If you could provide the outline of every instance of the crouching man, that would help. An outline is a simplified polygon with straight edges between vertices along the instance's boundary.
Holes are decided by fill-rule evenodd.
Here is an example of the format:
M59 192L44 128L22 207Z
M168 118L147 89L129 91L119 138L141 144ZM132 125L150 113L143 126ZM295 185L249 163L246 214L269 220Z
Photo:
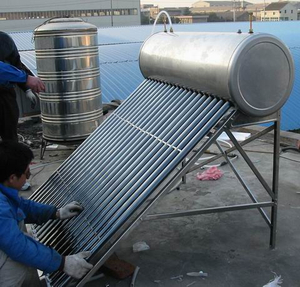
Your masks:
M49 273L59 270L74 278L79 279L85 275L93 266L84 259L91 255L88 251L64 257L53 249L35 240L24 232L26 223L32 223L41 224L51 219L58 219L62 220L70 218L79 214L83 209L79 203L73 202L59 209L54 206L39 203L19 197L18 192L30 175L30 169L29 165L33 157L32 151L26 146L20 143L12 142L0 142L0 287L17 286L21 286L26 277L26 273L31 272L36 269Z

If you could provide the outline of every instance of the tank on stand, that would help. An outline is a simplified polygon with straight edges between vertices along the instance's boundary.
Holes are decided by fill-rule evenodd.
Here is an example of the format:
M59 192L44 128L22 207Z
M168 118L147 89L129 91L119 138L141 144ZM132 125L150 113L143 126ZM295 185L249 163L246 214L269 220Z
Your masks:
M40 101L43 132L43 140L42 149L46 147L47 142L51 142L69 144L82 141L90 135L100 124L103 116L100 83L100 77L98 44L97 27L78 18L55 18L47 21L42 25L36 28L34 32L36 59L38 75L45 84L46 88L44 93L40 93ZM44 151L41 151L42 158Z

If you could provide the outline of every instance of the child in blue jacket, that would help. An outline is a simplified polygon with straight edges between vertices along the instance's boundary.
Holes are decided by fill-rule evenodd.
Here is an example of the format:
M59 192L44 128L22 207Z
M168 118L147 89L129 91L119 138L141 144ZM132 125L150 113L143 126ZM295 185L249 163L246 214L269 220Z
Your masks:
M90 256L90 252L82 252L74 255L62 256L53 249L40 243L24 232L25 223L32 223L41 224L51 219L67 219L77 215L83 210L82 206L77 202L73 202L59 209L54 206L39 203L19 197L18 192L30 175L30 169L29 165L33 157L32 151L26 146L20 143L12 142L0 142L0 287L13 286L21 286L26 276L26 274L32 267L49 273L54 271L61 270L70 276L78 279L84 276L93 266L87 262L84 258Z

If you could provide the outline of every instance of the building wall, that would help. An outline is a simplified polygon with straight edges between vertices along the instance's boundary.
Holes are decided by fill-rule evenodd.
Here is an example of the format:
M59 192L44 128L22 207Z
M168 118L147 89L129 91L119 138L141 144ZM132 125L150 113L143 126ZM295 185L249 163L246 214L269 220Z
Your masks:
M156 19L157 16L160 11L159 7L157 6L153 7L151 7L150 10L150 16L152 19Z
M231 6L211 6L213 7L193 8L190 9L191 13L195 14L196 13L214 13L221 12L232 11L233 9L233 7Z
M235 1L213 1L209 2L203 1L199 1L193 4L192 3L192 8L200 8L217 7L221 7L226 6L224 7L231 6L231 7L234 6L237 8L242 6L241 1L237 1L239 0Z
M65 1L57 0L38 0L40 1L32 0L0 0L0 12L11 12L34 11L54 11L58 10L83 9L110 9L111 5L115 8L136 8L140 9L140 0L117 0L97 1L75 0L63 0Z
M140 25L140 0L114 0L95 3L81 1L75 0L66 0L62 1L54 0L50 1L40 0L37 5L35 0L26 0L26 6L23 0L13 0L9 1L5 0L1 0L0 5L0 29L7 32L32 30L43 22L52 17L60 17L68 15L74 17L79 17L99 27L118 26L123 26Z
M262 13L261 20L264 21L296 21L297 19L297 7L289 3L290 4L285 5L281 10L273 10L269 11L269 10L260 12Z
M179 24L180 23L181 24L185 24L202 23L207 22L208 16L176 16L174 17L180 20Z
M210 3L203 1L199 1L193 4L192 5L193 8L197 8L210 7Z

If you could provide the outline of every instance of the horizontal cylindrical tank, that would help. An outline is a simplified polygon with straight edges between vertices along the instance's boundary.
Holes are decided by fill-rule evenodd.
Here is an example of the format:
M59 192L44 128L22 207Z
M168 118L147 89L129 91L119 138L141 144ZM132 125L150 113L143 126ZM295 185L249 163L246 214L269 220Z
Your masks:
M294 63L288 48L277 37L267 34L227 33L162 33L151 35L144 43L141 49L139 59L141 71L145 78L150 78L168 82L214 95L234 102L242 112L248 115L262 117L273 113L280 109L289 97L293 85L294 75Z
M99 126L103 114L101 97L99 60L97 40L97 27L77 18L58 18L48 21L43 25L36 28L34 32L36 57L38 76L44 81L46 88L45 92L40 93L40 101L43 129L43 137L48 140L55 141L75 141L84 139Z

